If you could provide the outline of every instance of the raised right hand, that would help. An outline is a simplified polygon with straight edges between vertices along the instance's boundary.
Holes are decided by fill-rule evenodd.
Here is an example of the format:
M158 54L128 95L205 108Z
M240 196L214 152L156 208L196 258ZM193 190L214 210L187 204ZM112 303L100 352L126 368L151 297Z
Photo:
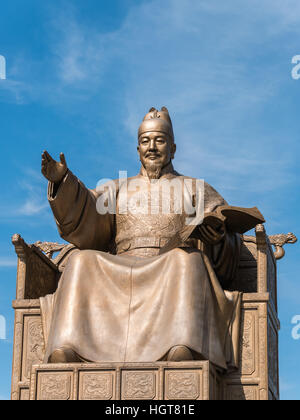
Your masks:
M64 154L62 152L60 155L60 162L56 162L50 155L47 151L44 151L42 155L42 168L41 170L43 175L51 182L55 183L59 183L62 181L66 174L68 169Z

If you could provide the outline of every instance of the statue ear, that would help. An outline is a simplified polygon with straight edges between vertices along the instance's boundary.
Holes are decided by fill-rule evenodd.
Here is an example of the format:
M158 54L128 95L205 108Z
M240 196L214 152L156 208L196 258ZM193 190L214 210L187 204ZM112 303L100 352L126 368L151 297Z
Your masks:
M177 148L175 143L174 142L171 146L171 159L174 159L176 151L176 147Z
M153 112L156 111L156 108L152 107L153 108L150 108L149 112Z
M161 108L161 111L169 113L168 109L164 106L164 107Z

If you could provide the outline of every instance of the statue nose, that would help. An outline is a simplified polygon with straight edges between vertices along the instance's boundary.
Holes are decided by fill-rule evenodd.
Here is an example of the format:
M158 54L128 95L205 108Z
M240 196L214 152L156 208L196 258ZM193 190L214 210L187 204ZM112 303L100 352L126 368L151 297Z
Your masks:
M154 140L151 140L149 146L149 150L157 150L156 143Z

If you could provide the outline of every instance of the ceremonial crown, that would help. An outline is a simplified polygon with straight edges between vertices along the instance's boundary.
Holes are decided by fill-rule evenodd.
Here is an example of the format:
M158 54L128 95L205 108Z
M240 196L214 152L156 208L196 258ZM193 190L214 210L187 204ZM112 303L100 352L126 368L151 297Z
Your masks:
M159 112L156 108L151 108L144 118L142 123L139 128L138 133L138 137L147 132L151 132L155 131L162 132L169 135L174 142L174 137L173 128L170 116L167 108L163 106Z

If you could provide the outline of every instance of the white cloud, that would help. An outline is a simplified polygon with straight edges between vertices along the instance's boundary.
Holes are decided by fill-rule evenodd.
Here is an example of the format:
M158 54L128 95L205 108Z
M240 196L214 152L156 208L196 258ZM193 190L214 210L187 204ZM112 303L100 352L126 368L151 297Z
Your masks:
M46 199L45 187L45 183L43 178L41 174L29 168L24 168L25 178L19 181L20 187L25 197L25 201L19 205L15 210L15 214L22 216L35 216L41 213L46 209L48 209L49 206Z
M49 206L46 195L46 187L45 182L41 174L29 168L23 168L22 171L24 175L22 179L19 180L18 185L18 196L11 194L9 202L4 200L4 202L0 207L0 216L2 220L26 218L36 216L41 216L49 212Z
M168 106L173 117L178 150L175 162L179 170L195 176L208 178L213 182L217 181L224 191L241 189L262 194L276 191L293 181L290 169L295 161L292 139L285 139L288 147L282 148L282 134L270 129L268 133L262 131L262 117L280 93L290 75L290 56L283 57L288 45L294 44L296 48L300 27L295 24L300 18L300 3L295 0L257 0L243 2L232 0L225 2L206 0L196 2L192 0L153 0L133 5L119 29L104 34L99 28L83 24L77 17L74 6L67 7L64 11L54 10L48 27L52 54L47 69L51 76L44 86L37 80L40 96L59 107L68 102L67 113L75 109L93 121L96 128L101 126L98 109L85 111L84 103L94 96L104 108L102 90L110 80L109 76L112 71L119 73L119 85L110 85L110 95L117 98L118 105L113 111L116 122L122 120L125 134L119 142L116 128L111 126L116 137L115 145L127 151L142 117L150 106ZM36 214L46 207L38 196L30 197L21 207L23 214ZM286 73L283 78L281 68L286 64Z
M17 258L5 257L0 257L0 267L6 268L7 267L16 267L17 265Z
M231 201L239 205L240 193L246 191L251 204L260 196L266 207L268 202L277 200L280 191L295 180L293 173L295 139L285 138L286 147L281 146L283 133L271 128L266 132L262 117L281 92L290 76L290 56L283 57L287 47L286 36L296 46L296 36L300 31L299 27L293 24L297 15L300 19L300 8L294 0L283 3L279 0L244 2L233 0L223 3L217 1L169 0L163 1L154 0L134 5L117 31L104 33L96 27L83 25L77 18L74 10L56 14L56 20L51 23L53 60L52 66L59 88L55 90L57 104L77 95L82 104L96 96L100 104L103 100L101 88L109 81L109 74L116 69L122 82L117 86L110 85L110 94L117 98L118 106L113 111L115 120L123 122L123 136L117 135L120 128L112 127L113 134L116 138L114 145L124 151L135 150L131 139L136 137L137 128L144 114L150 106L168 106L173 118L178 151L174 164L180 172L206 179L215 186ZM37 200L33 209L29 201L23 208L24 212L38 212L44 208ZM89 110L87 117L95 120L94 126L102 126L97 108L94 113ZM282 58L286 59L286 75L282 75Z
M17 212L18 214L26 216L32 216L40 214L44 209L48 208L48 204L41 204L35 197L33 198L29 198L20 208Z
M63 85L72 85L76 84L82 87L82 82L86 82L85 86L94 86L95 82L99 80L102 72L103 62L105 58L103 51L103 39L96 34L92 34L93 42L90 42L90 37L89 30L85 30L79 23L74 20L74 16L70 13L60 15L52 24L55 32L55 36L56 40L53 46L53 51L55 59L57 76Z
M262 58L263 66L257 64L257 52L271 53L275 44L279 48L278 32L289 31L290 16L281 17L281 2L276 2L272 8L270 1L252 3L232 1L224 3L208 1L195 2L178 0L161 3L155 0L132 9L117 36L120 47L120 52L128 77L124 86L124 105L127 109L124 125L131 137L136 135L137 126L146 111L145 107L167 105L174 116L175 134L179 148L176 161L179 170L215 180L220 179L223 189L247 188L249 192L264 193L277 190L291 181L291 176L288 171L294 158L292 151L287 149L278 153L281 140L278 134L270 140L263 132L259 133L259 127L252 127L253 121L261 115L280 91L283 83L274 63ZM273 31L274 22L280 22L280 30ZM287 68L287 78L290 72Z
M15 103L21 105L28 100L28 97L31 97L31 90L29 86L25 82L11 79L0 80L0 101L3 100L9 103Z

